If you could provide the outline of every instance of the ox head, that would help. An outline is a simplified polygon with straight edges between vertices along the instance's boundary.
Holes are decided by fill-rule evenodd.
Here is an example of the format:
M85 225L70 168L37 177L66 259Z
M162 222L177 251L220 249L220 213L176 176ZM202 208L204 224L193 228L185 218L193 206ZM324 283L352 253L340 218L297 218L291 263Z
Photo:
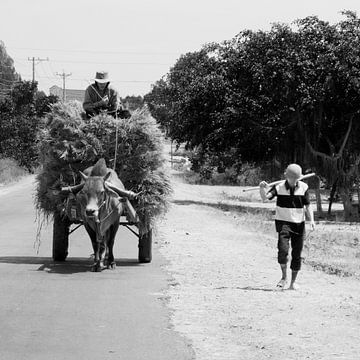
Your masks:
M101 159L91 168L86 169L85 173L79 171L83 181L78 185L63 187L60 192L65 195L71 193L76 194L78 203L81 205L81 214L84 220L92 219L96 222L99 222L99 213L102 212L102 218L119 202L113 198L119 199L119 197L133 199L139 195L131 191L125 190L121 182L114 171L107 168L104 160ZM121 188L114 184L114 179L117 184L121 183Z
M83 182L80 184L73 187L68 187L67 189L73 192L77 192L77 197L82 209L82 215L86 218L90 218L99 223L99 213L102 208L105 212L111 211L111 199L122 197L133 199L139 194L118 187L107 181L111 175L110 171L104 176L88 176L81 172L80 172Z
M104 176L88 176L81 172L80 172L83 182L80 188L77 196L82 208L83 215L87 218L92 218L95 222L99 222L99 212L102 207L106 205L106 200L110 192L117 197L116 193L107 186L106 181L110 175L110 171Z

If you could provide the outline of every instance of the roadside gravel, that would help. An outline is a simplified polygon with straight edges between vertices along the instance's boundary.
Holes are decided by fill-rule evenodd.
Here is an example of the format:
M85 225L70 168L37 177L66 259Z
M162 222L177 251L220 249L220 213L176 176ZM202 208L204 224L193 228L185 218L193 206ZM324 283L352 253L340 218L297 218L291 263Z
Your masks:
M298 277L299 291L276 291L275 286L281 276L276 258L276 235L272 230L267 234L254 231L244 223L244 218L231 212L218 209L216 205L222 202L221 191L215 187L184 184L173 170L172 179L175 190L171 209L160 224L158 234L159 247L167 262L165 268L172 276L165 294L168 299L168 305L173 311L171 320L175 329L192 342L197 360L268 359L286 360L297 359L339 359L354 360L360 357L360 284L355 278L343 278L317 271L305 265Z

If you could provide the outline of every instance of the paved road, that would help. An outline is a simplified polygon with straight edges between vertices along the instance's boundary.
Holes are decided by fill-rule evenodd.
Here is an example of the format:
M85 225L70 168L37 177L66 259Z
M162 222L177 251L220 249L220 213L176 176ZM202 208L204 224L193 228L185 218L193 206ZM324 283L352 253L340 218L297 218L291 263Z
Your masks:
M37 227L33 202L34 185L30 178L14 186L8 191L0 190L0 360L54 360L81 359L168 360L185 360L193 358L193 351L190 345L173 330L169 321L169 312L162 290L166 288L169 277L162 269L162 260L155 246L152 264L138 264L137 259L137 242L135 237L123 227L118 234L115 249L117 269L94 273L90 272L91 261L89 257L92 251L90 241L82 228L71 235L68 261L61 263L54 263L51 258L52 223L45 227L41 234L42 241L38 255L33 248Z

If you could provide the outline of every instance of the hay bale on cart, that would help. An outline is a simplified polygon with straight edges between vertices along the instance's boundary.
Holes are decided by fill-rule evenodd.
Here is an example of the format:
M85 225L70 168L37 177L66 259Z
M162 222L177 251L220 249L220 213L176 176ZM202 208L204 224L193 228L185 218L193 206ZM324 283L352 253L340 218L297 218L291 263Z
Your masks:
M43 127L39 134L39 155L41 166L41 170L37 176L37 187L35 197L35 204L41 219L52 217L54 222L53 233L53 260L61 261L65 260L68 254L68 240L71 224L79 223L78 208L75 197L72 193L65 195L61 192L62 188L79 184L81 180L79 172L95 164L100 158L104 158L108 167L113 168L127 189L140 194L131 202L127 212L127 221L123 225L134 225L138 228L139 248L138 258L140 262L151 262L152 231L157 218L166 212L168 205L168 197L172 191L169 179L164 169L163 144L163 135L156 122L146 109L135 111L129 119L114 119L111 115L101 114L87 120L79 102L71 103L56 103L45 117ZM135 214L139 220L136 224L134 219Z

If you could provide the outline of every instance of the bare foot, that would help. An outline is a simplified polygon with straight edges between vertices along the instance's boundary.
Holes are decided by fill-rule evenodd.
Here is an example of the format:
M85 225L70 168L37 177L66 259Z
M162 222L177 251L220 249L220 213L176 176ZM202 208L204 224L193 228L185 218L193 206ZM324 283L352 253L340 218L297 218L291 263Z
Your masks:
M276 289L279 290L284 290L285 286L286 286L287 280L285 279L281 279L276 286Z
M291 283L289 287L289 290L298 290L299 288L299 286L295 283Z

